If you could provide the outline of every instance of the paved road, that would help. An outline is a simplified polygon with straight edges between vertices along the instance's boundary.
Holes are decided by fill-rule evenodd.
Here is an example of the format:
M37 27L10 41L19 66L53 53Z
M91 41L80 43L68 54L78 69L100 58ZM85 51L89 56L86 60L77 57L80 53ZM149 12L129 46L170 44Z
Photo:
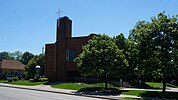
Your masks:
M39 91L30 90L20 89L14 88L4 87L0 87L0 100L100 100L96 98L85 97L79 96L69 95L56 93L52 93Z

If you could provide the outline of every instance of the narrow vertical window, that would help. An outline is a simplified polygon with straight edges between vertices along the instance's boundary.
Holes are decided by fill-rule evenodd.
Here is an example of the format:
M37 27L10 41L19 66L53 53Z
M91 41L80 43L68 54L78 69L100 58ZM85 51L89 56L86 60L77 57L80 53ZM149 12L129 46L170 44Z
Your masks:
M69 49L67 49L66 52L66 61L69 61Z
M67 49L66 52L66 61L73 61L75 58L75 50Z

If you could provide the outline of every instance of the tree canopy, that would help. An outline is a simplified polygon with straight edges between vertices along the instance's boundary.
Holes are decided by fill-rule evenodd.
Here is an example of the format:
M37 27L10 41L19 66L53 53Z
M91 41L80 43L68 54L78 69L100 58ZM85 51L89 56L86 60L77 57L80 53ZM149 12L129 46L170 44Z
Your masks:
M21 62L25 65L35 56L33 54L29 52L24 52L26 53L23 53L21 60Z
M3 51L5 52L0 52L0 60L9 59L14 59L9 52Z
M178 39L178 18L177 16L173 16L171 17L167 15L164 14L164 12L158 14L157 17L153 17L151 18L151 22L141 21L138 22L133 30L131 31L130 38L135 38L133 39L137 42L139 53L138 51L139 66L137 66L137 68L142 75L153 75L153 76L162 78L164 84L163 85L163 93L165 90L166 84L165 84L167 76L171 75L172 74L176 72L177 66L174 62L178 62L175 60L177 59Z
M35 68L36 66L40 66L41 68L40 67L41 71L40 75L44 75L44 64L45 66L44 60L44 56L45 58L44 54L39 54L41 55L35 55L28 63L25 67L25 69L27 72L27 77L30 78L34 78L35 73L36 69Z
M15 51L14 53L10 53L14 60L16 60L20 61L22 57L23 53L20 51Z
M93 76L102 78L113 77L119 76L125 72L127 64L128 63L123 53L122 54L122 50L119 50L115 43L114 39L104 34L105 35L101 35L101 34L93 37L83 48L83 52L74 60L77 64L77 66L82 75L87 76Z
M10 60L17 60L21 62L26 65L30 60L32 58L33 58L34 55L32 53L28 52L24 52L24 53L20 51L10 52L9 52L3 51L5 52L0 52L0 60L5 60L3 59Z
M125 55L125 57L128 62L128 66L125 68L127 68L126 73L128 74L132 74L133 76L134 72L135 66L137 66L137 58L138 50L136 46L137 46L135 42L130 38L126 38L125 39L124 34L121 33L114 37L116 45L120 51L121 50L122 50L124 55Z

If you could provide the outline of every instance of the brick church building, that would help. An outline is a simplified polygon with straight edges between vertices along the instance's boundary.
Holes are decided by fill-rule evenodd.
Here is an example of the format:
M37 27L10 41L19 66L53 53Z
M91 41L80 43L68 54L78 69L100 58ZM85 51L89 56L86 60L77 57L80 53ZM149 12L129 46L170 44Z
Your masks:
M74 58L79 55L82 51L82 46L86 44L94 35L95 34L90 34L89 36L79 37L73 37L71 36L72 28L72 20L65 16L66 17L62 17L57 20L57 35L56 42L52 44L46 44L45 47L45 77L46 77L51 81L65 81L78 76L80 75L77 70L76 68L76 64L73 61Z

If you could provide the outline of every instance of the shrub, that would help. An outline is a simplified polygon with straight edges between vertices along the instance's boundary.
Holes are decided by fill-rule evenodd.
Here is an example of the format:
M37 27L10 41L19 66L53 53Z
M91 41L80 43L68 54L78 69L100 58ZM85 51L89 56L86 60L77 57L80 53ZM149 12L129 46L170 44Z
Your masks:
M88 92L101 91L105 89L102 87L85 87L87 88L83 88L77 91L80 92L85 92L90 91Z
M138 84L137 80L132 80L130 83L132 87L137 87L138 85Z
M19 80L18 79L18 76L16 76L12 79L15 81Z
M41 82L48 81L48 78L39 78L37 79L31 79L28 81L33 82Z
M29 79L30 82L34 82L36 80L32 79Z
M43 82L44 81L48 81L48 78L39 78L38 80Z
M176 80L174 80L170 82L174 85L178 85L178 81Z

